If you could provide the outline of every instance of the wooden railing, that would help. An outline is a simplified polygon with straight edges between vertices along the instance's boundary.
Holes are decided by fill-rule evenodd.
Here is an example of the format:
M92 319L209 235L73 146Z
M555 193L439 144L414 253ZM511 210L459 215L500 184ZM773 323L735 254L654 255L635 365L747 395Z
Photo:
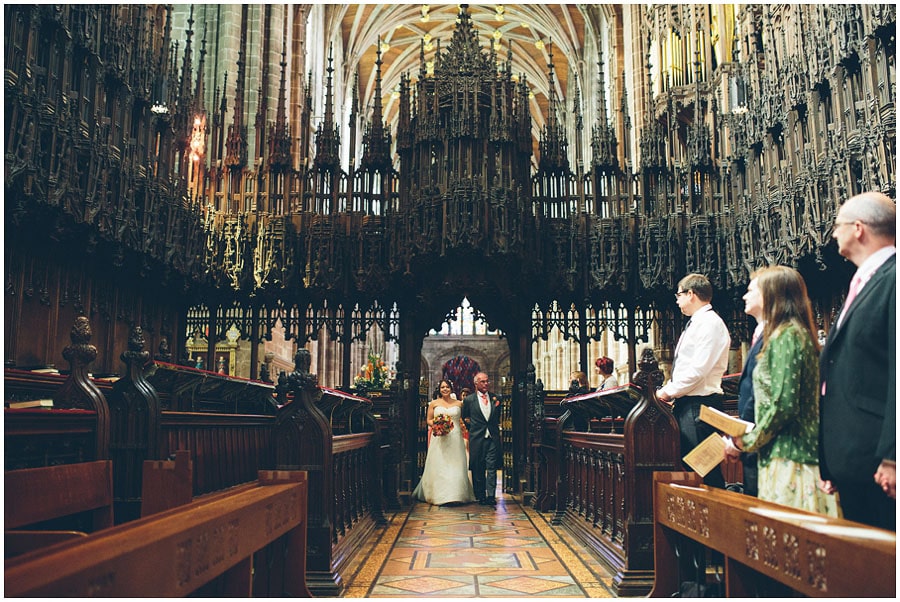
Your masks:
M274 435L275 461L280 469L300 469L308 471L310 480L310 497L309 548L307 560L307 583L315 596L338 597L344 588L344 575L361 542L378 526L386 522L383 514L381 444L378 420L371 414L371 401L342 392L318 387L314 375L309 374L310 357L308 351L300 349L295 356L295 371L287 378L292 400L279 414ZM340 434L334 434L333 427L338 428Z
M718 585L717 595L729 597L834 597L839 598L896 597L896 533L848 521L829 517L759 500L753 497L705 486L694 472L661 472L655 474L653 491L656 577L651 597L668 597L682 589L685 582L695 578L696 572L682 565L691 546L700 545L702 554L713 549L724 556L721 575L712 584L704 574L703 590Z
M635 377L637 382L607 391L590 393L564 399L559 403L562 411L558 419L543 418L535 451L538 474L534 503L539 510L553 512L552 523L565 526L615 571L612 585L618 596L640 596L649 592L653 582L653 537L652 472L658 470L674 470L681 466L678 451L678 428L671 411L656 399L654 390L663 377L651 355L641 363L641 372Z
M177 450L190 450L194 467L193 480L193 494L197 496L254 480L259 468L271 468L275 466L272 439L277 416L176 412L162 411L160 417L160 428L162 440L159 457L170 458Z
M176 597L195 593L218 577L222 577L217 594L225 596L277 596L306 597L310 595L304 581L306 497L306 476L303 472L262 471L258 484L217 495L71 541L58 544L6 561L4 578L5 595L12 597L34 596L47 597ZM279 563L253 562L253 555L271 545L278 546Z

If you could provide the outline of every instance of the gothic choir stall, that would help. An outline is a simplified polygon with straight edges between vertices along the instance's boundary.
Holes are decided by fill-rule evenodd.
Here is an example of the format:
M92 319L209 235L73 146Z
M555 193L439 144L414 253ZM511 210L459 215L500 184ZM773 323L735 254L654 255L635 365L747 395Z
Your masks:
M892 4L175 4L5 4L5 144L4 212L5 586L6 595L211 596L360 596L390 592L359 586L360 566L398 517L430 507L484 517L515 510L553 533L566 533L609 575L604 596L767 595L895 596L895 385L896 7ZM451 441L461 479L447 508L414 499L428 458ZM795 503L770 492L790 489L787 465L820 488ZM473 595L492 595L483 575Z

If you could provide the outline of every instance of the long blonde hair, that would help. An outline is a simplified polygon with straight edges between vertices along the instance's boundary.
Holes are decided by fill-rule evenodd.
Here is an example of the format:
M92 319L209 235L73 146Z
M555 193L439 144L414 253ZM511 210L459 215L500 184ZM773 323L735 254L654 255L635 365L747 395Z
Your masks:
M763 268L754 274L762 298L764 327L763 334L763 349L767 346L769 340L774 333L791 323L808 333L817 352L819 348L816 328L812 309L805 282L799 272L789 267L776 265Z

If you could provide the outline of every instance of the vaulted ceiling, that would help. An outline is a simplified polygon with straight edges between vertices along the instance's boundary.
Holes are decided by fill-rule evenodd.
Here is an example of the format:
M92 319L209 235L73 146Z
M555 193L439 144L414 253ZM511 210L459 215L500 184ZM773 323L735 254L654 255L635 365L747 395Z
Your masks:
M557 98L564 99L575 64L587 65L586 73L596 74L597 56L583 56L586 36L596 40L601 8L596 5L536 4L507 5L492 4L488 5L465 5L486 51L495 40L499 40L497 51L498 60L506 62L511 46L513 74L525 76L534 93L532 109L535 126L540 127L549 111L548 66L552 60ZM391 124L396 117L397 103L392 94L398 87L401 74L407 73L415 79L420 71L420 55L424 41L426 62L432 60L440 42L445 51L453 32L461 4L352 4L329 6L328 22L331 28L339 27L344 50L344 68L358 69L362 107L371 107L375 84L376 47L380 38L382 51L382 90L386 121Z

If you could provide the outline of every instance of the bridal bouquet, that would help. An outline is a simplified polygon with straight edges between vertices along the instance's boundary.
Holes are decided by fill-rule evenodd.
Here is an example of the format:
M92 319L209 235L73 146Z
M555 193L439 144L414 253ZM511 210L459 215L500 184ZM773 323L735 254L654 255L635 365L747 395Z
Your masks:
M432 434L434 436L442 436L452 431L454 424L451 418L445 414L436 414L433 419Z

